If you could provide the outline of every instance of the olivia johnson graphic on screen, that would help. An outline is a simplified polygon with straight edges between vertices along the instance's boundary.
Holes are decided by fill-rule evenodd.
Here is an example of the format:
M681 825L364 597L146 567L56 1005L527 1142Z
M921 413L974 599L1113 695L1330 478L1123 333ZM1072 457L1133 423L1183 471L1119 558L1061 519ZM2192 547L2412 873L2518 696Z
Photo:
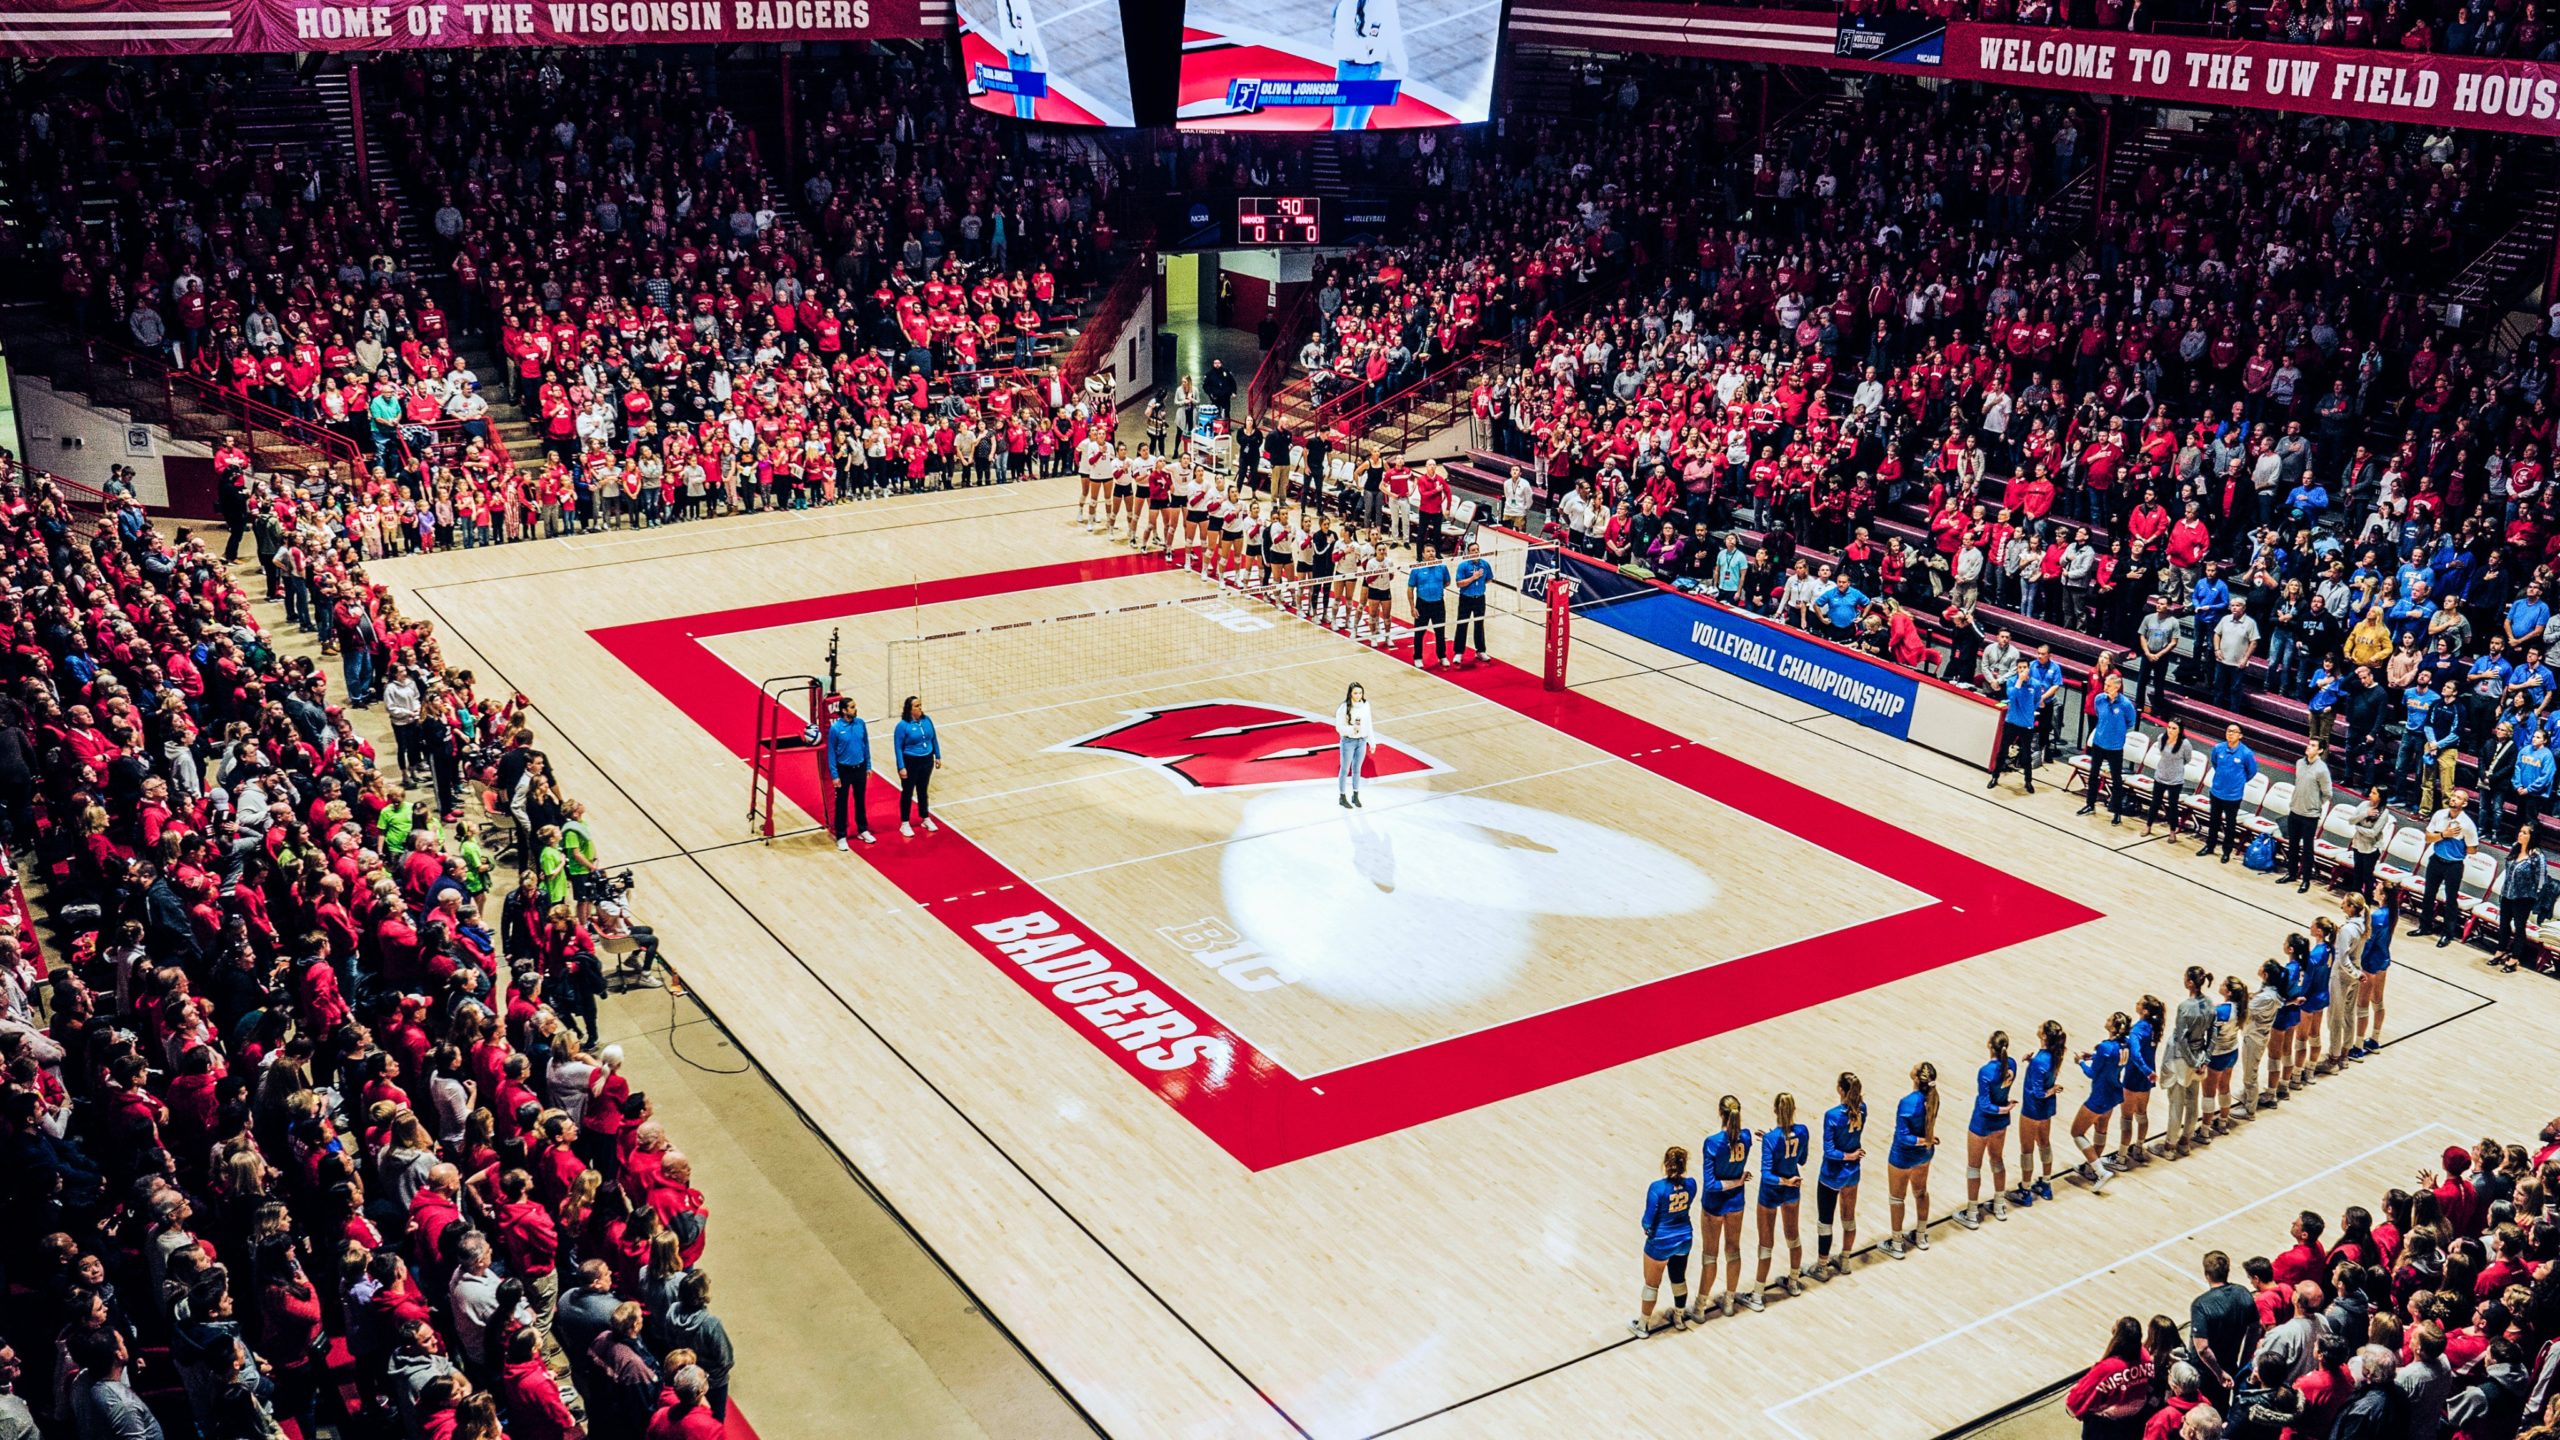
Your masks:
M962 56L972 105L1026 120L1125 127L1133 124L1129 63L1118 0L957 0Z
M1187 0L1177 119L1184 128L1220 130L1353 130L1475 123L1488 118L1502 16L1501 0Z

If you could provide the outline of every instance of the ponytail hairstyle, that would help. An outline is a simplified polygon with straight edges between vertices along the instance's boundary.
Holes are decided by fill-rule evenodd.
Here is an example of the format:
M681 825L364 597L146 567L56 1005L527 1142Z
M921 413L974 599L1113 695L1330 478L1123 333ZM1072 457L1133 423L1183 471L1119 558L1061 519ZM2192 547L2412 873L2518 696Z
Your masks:
M2314 918L2311 924L2312 935L2317 943L2334 947L2337 939L2338 927L2336 922L2325 916Z
M2235 1016L2245 1016L2250 994L2246 979L2236 974L2225 978L2221 991L2224 1000L2235 1007Z
M2310 949L2310 942L2299 932L2288 934L2284 943L2285 954L2288 961L2301 962L2307 960Z
M2352 919L2364 917L2370 909L2361 895L2351 893L2341 900L2342 912Z
M1773 1112L1776 1128L1784 1130L1794 1125L1796 1110L1796 1102L1791 1092L1778 1092L1773 1099Z
M2191 965L2185 972L2184 983L2191 990L2200 996L2210 987L2213 977L2210 971L2199 965Z
M2039 1025L2038 1038L2040 1050L2051 1056L2060 1057L2067 1049L2067 1033L2059 1020L2049 1019Z
M2165 1004L2158 996L2146 994L2137 1001L2135 1014L2139 1019L2151 1022L2156 1029L2165 1018Z
M1916 1065L1911 1072L1911 1080L1915 1090L1925 1096L1921 1124L1921 1136L1926 1139L1935 1139L1935 1127L1940 1099L1936 1085L1937 1073L1933 1063L1923 1061Z
M1735 1095L1727 1094L1718 1101L1719 1124L1727 1143L1734 1143L1741 1136L1743 1115L1741 1103Z
M1990 1057L1997 1066L2001 1084L2005 1086L2013 1081L2017 1072L2017 1067L2010 1057L2011 1041L2005 1030L1994 1030L1988 1038L1988 1050Z
M1663 1173L1666 1179L1677 1180L1684 1176L1688 1166L1688 1153L1683 1146L1673 1145L1666 1150L1662 1158Z
M1848 1112L1853 1125L1862 1126L1866 1120L1867 1112L1863 1097L1863 1084L1854 1072L1844 1071L1837 1078L1836 1087L1844 1109Z
M2285 988L2286 970L2284 964L2276 960L2270 960L2261 964L2260 977L2263 982L2273 987L2282 995ZM2287 941L2289 950L2294 942L2299 941L2300 936L2290 936Z
M2106 1024L2107 1037L2111 1040L2120 1041L2124 1040L2130 1031L2131 1019L2125 1012L2119 1011L2111 1014Z

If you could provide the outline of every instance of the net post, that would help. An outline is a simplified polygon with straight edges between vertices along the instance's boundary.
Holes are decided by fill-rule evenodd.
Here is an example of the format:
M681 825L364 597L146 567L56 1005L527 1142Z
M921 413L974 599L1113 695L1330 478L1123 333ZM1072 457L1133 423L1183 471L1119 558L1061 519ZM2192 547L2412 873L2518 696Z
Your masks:
M1572 583L1564 574L1558 572L1550 575L1547 587L1548 617L1545 634L1544 673L1544 688L1549 691L1561 691L1567 689L1567 664L1569 656L1571 612L1570 600Z

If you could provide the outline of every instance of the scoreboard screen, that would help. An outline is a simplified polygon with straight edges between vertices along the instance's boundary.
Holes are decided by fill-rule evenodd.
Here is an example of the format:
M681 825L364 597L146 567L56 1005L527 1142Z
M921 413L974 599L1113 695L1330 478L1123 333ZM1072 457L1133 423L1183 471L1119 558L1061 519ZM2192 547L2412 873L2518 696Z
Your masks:
M1241 246L1323 244L1320 199L1315 197L1243 197L1238 200L1236 243Z

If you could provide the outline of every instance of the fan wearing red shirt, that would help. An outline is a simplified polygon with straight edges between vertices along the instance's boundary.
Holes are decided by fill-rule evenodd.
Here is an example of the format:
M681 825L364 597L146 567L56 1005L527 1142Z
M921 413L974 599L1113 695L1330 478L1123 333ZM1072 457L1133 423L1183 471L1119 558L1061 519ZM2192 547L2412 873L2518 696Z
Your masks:
M2299 1213L2289 1232L2298 1244L2273 1258L2273 1277L2280 1286L2289 1287L2303 1281L2309 1281L2326 1289L2329 1279L2327 1251L2319 1243L2326 1226L2323 1217L2306 1209Z

